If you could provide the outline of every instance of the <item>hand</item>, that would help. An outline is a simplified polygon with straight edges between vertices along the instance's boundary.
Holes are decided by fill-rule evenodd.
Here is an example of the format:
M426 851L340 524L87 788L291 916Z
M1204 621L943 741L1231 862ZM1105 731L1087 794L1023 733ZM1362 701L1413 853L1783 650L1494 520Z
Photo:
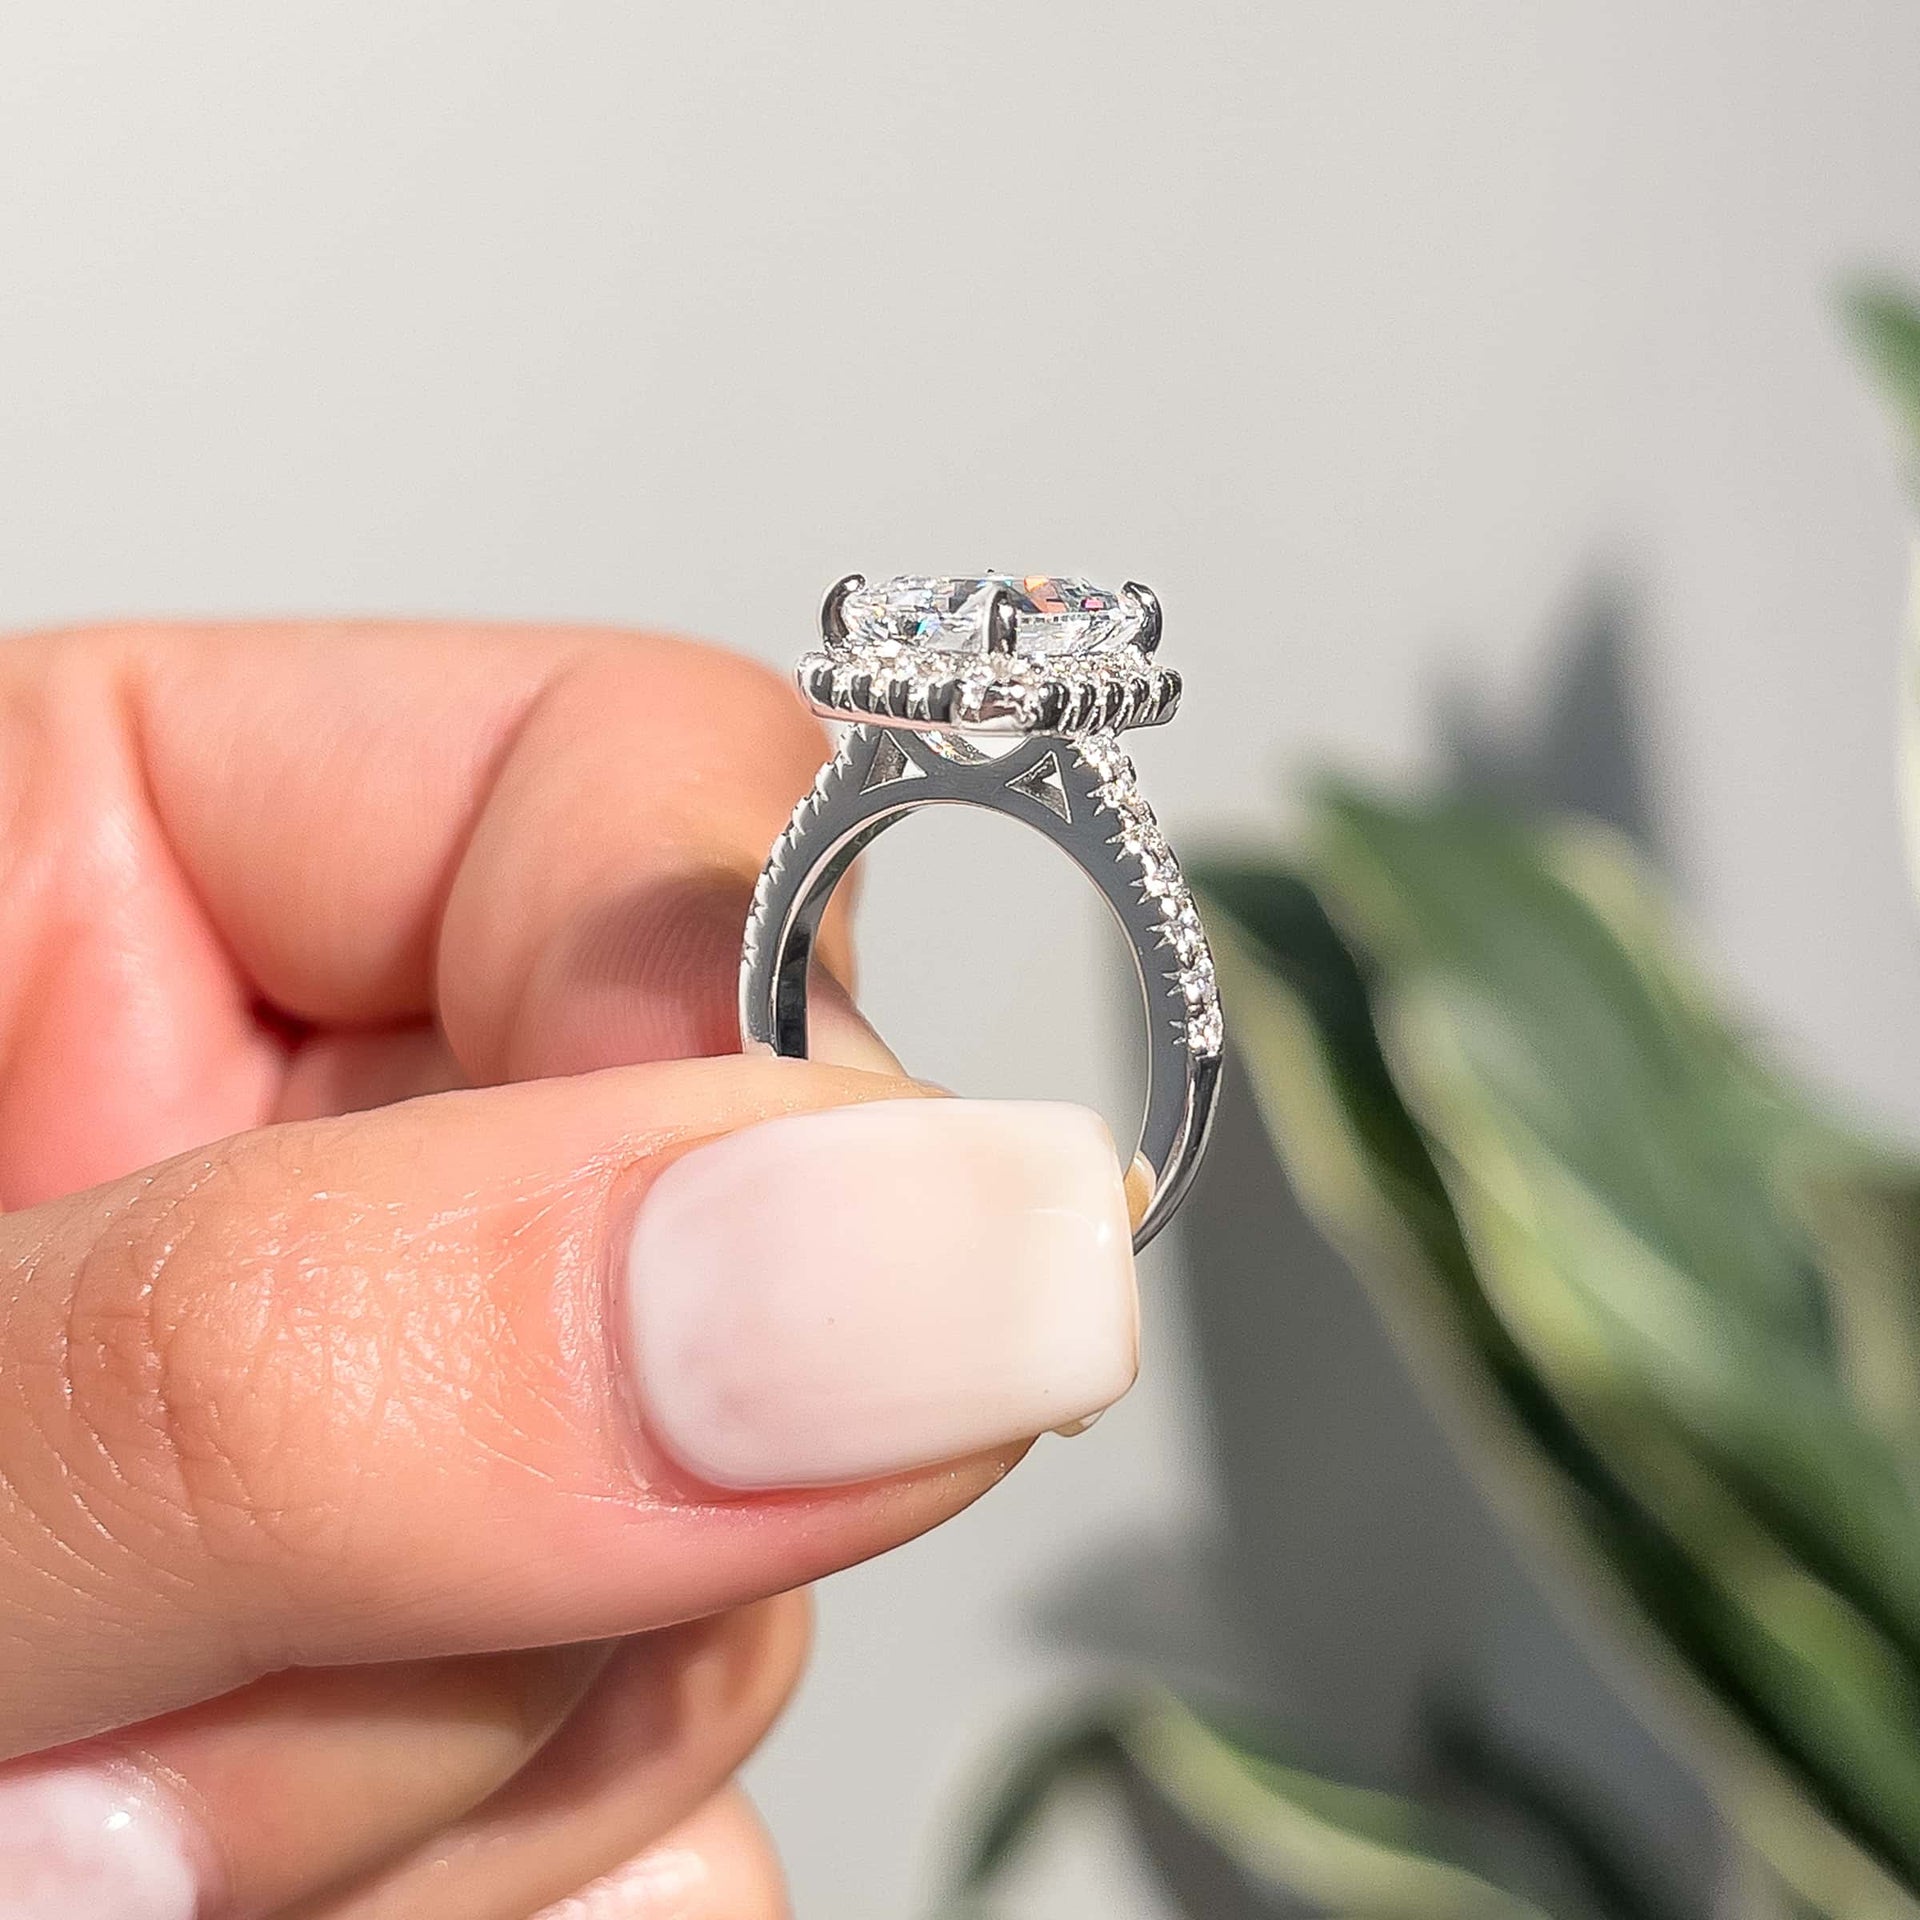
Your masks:
M923 1098L829 985L816 1032L849 1066L732 1058L737 944L757 864L820 761L821 742L784 688L741 661L679 642L593 633L357 627L107 631L22 638L0 647L0 1404L0 1757L0 1920L520 1919L639 1853L617 1913L743 1917L779 1911L778 1877L729 1779L791 1686L805 1628L798 1585L914 1536L991 1486L1034 1434L1086 1415L1124 1392L1135 1365L1126 1208L1110 1140L1085 1113ZM847 978L846 928L831 917L822 957Z

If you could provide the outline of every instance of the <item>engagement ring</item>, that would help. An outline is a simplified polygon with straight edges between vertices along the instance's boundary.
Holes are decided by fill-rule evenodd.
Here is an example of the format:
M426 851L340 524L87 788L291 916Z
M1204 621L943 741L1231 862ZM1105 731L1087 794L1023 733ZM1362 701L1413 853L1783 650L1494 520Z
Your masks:
M1156 663L1162 612L1151 590L1131 582L1115 594L1075 578L988 576L902 577L871 586L852 574L830 589L821 612L822 646L799 660L796 678L813 710L850 728L773 848L754 895L741 964L741 1031L748 1050L806 1057L808 962L829 896L862 849L887 827L925 805L966 804L1005 814L1047 835L1097 884L1130 943L1148 1013L1147 1106L1129 1183L1135 1204L1137 1250L1171 1218L1195 1174L1215 1105L1224 1032L1212 960L1197 909L1117 737L1123 729L1168 721L1181 698L1179 674Z

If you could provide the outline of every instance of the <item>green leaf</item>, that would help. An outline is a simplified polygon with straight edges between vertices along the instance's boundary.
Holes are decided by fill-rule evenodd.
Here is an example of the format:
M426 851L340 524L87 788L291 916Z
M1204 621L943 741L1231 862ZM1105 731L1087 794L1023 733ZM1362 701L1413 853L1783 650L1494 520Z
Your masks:
M959 1866L955 1883L964 1893L976 1894L994 1883L1031 1836L1057 1791L1072 1781L1097 1778L1112 1771L1120 1756L1112 1725L1097 1713L1087 1719L1044 1730L1022 1743L992 1797Z
M1913 447L1920 451L1920 307L1901 289L1887 282L1862 282L1845 296L1844 309L1850 330L1886 394L1904 420Z
M1043 1731L1024 1749L986 1809L957 1881L963 1899L977 1900L1035 1829L1056 1791L1074 1783L1113 1777L1122 1769L1188 1827L1211 1842L1253 1886L1325 1912L1381 1920L1547 1920L1540 1907L1461 1863L1457 1841L1431 1813L1401 1796L1339 1783L1261 1753L1163 1693L1104 1700L1068 1724Z
M1245 864L1202 868L1228 1002L1270 1126L1306 1201L1363 1272L1392 1280L1454 1359L1558 1535L1578 1542L1747 1746L1729 1770L1735 1813L1765 1805L1768 1849L1803 1892L1831 1913L1910 1911L1874 1870L1805 1808L1920 1885L1920 1728L1913 1653L1920 1621L1920 1540L1900 1425L1857 1401L1859 1315L1823 1266L1833 1238L1810 1230L1782 1170L1859 1163L1851 1144L1764 1071L1669 949L1662 905L1618 850L1590 832L1545 838L1479 807L1396 808L1338 791L1324 808L1315 876L1369 956L1370 976L1299 876Z
M1911 485L1920 486L1920 308L1906 292L1886 282L1866 282L1853 288L1844 302L1850 330L1902 426ZM1909 868L1916 891L1920 891L1920 557L1910 567L1908 641L1902 682L1901 731L1903 776L1902 807Z
M1443 978L1473 1022L1474 1068L1557 1157L1590 1173L1640 1236L1672 1265L1696 1275L1738 1317L1820 1360L1827 1334L1817 1279L1801 1245L1778 1229L1766 1168L1782 1137L1798 1124L1793 1110L1756 1096L1757 1074L1729 1072L1734 1043L1679 987L1657 996L1649 990L1644 964L1550 865L1537 838L1503 813L1469 803L1398 809L1337 788L1325 796L1315 870L1397 993L1412 976ZM1687 1178L1680 1178L1670 1148L1688 1142Z
M1537 1365L1605 1367L1653 1401L1777 1529L1920 1666L1920 1519L1901 1460L1853 1403L1835 1336L1836 1308L1808 1236L1780 1191L1782 1165L1838 1135L1777 1088L1678 976L1652 984L1648 951L1630 952L1605 918L1557 872L1540 837L1472 807L1394 809L1345 793L1329 803L1326 872L1345 900L1374 902L1370 946L1392 955L1388 1012L1402 1090L1418 1093L1428 1136L1443 1139L1454 1198L1507 1209L1525 1234L1559 1233L1553 1247L1535 1245L1496 1305Z
M1252 1881L1286 1891L1328 1913L1440 1920L1456 1915L1488 1920L1545 1920L1538 1906L1457 1863L1431 1815L1399 1796L1337 1783L1257 1755L1171 1700L1126 1717L1116 1730L1122 1747L1141 1774L1177 1812L1230 1856Z
M1831 1150L1813 1152L1785 1169L1786 1197L1818 1250L1821 1264L1830 1278L1837 1342L1851 1403L1881 1433L1903 1464L1911 1499L1920 1476L1920 1301L1920 1177L1913 1167L1860 1144L1845 1142Z
M1637 1505L1689 1562L1696 1619L1661 1623L1833 1813L1910 1877L1920 1873L1920 1692L1899 1629L1915 1595L1899 1581L1920 1533L1878 1441L1850 1421L1828 1378L1789 1342L1770 1353L1684 1271L1660 1259L1585 1185L1483 1091L1456 1010L1437 993L1402 1010L1399 1047L1421 1116L1445 1145L1452 1188L1487 1290L1561 1404L1631 1489Z

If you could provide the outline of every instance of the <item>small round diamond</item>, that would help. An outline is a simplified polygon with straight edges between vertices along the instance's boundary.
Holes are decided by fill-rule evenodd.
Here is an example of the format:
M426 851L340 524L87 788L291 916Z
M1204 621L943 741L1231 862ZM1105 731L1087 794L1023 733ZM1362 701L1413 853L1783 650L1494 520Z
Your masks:
M1007 592L1014 618L1016 653L1036 658L1097 653L1131 644L1142 631L1146 612L1134 599L1075 577L988 575L943 577L903 576L856 589L846 596L842 609L849 645L872 647L907 646L957 653L987 653L986 615L996 588Z
M1204 936L1198 928L1179 923L1173 930L1173 944L1175 953L1182 962L1193 966L1206 956L1206 945Z

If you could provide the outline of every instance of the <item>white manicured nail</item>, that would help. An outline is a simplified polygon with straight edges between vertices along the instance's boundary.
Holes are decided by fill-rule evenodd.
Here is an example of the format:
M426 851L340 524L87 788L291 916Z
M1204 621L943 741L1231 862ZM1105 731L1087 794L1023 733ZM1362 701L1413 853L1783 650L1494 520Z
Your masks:
M1012 1443L1080 1420L1120 1398L1134 1379L1138 1315L1127 1208L1112 1139L1097 1115L1061 1104L908 1098L777 1118L693 1150L662 1172L642 1202L626 1262L624 1316L639 1392L656 1438L685 1466L712 1484L740 1489L831 1485L873 1479Z
M0 1920L193 1920L200 1906L199 1880L184 1830L173 1813L142 1785L105 1767L29 1765L0 1774Z

